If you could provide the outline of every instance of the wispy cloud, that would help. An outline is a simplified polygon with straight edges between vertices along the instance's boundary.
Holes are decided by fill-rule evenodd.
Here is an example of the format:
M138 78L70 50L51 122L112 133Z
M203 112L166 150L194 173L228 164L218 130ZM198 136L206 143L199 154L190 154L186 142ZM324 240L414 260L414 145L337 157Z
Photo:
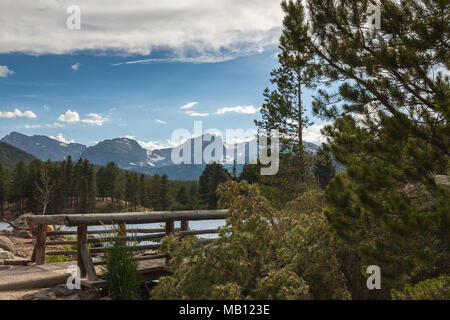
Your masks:
M47 124L46 127L49 128L60 128L64 127L64 125L58 122L55 122L51 124Z
M189 102L191 103L187 103L187 104L180 107L180 109L189 109L193 107L199 103L197 102Z
M0 77L4 78L10 75L14 74L14 71L10 70L7 66L0 66Z
M27 124L23 127L26 129L34 129L41 128L41 125L31 125Z
M156 122L160 124L165 125L168 123L159 119L155 119L155 123Z
M28 111L22 112L21 110L17 109L13 110L15 111L0 111L0 118L13 118L20 117L33 118L37 118L36 113L35 115L32 111Z
M244 114L254 114L258 112L260 110L252 105L249 106L243 106L229 107L225 107L217 110L216 113L217 114L224 114L230 112Z
M201 113L193 111L186 111L186 115L187 114L192 117L206 117L210 115L209 113Z

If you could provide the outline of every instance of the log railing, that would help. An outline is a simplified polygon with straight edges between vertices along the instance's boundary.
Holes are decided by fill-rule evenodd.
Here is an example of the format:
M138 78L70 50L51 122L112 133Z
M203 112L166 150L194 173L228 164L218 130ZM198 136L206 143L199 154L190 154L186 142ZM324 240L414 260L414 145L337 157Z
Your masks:
M44 264L46 255L76 255L82 277L87 276L90 281L98 280L91 253L102 253L106 249L102 247L95 247L89 248L89 244L99 244L116 240L123 240L124 246L129 242L141 242L146 241L157 242L169 234L174 234L182 237L192 235L201 235L218 233L218 229L194 230L189 230L189 221L225 219L227 210L199 210L193 211L148 212L128 213L90 214L72 214L41 216L27 216L27 223L36 230L36 241L32 259L36 264ZM128 224L139 225L151 223L165 223L165 228L126 228ZM46 246L65 245L73 245L77 244L77 250L62 250L46 251ZM47 225L56 225L70 227L76 227L77 231L57 231L47 232ZM159 250L159 244L132 246L133 250ZM47 236L67 236L76 234L77 240L47 240ZM88 226L107 226L109 225L117 225L117 230L88 230ZM166 256L159 254L137 257L138 260L147 260L164 258ZM105 234L99 238L88 237L96 234ZM180 221L180 229L174 226L176 221ZM117 233L119 236L109 236L110 233Z

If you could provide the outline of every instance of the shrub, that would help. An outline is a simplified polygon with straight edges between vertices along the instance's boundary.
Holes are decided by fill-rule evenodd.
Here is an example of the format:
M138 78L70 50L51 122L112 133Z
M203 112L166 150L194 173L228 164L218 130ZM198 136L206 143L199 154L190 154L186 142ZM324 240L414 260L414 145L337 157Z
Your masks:
M108 286L109 296L114 300L135 300L140 298L140 294L142 282L141 276L138 272L138 266L139 262L134 258L132 247L123 246L122 241L116 240L105 246L106 248L103 258L104 262L104 271L101 277L108 282Z
M420 282L413 286L407 285L403 291L392 290L391 294L393 300L450 300L450 276L442 276L432 279L428 279L424 281Z

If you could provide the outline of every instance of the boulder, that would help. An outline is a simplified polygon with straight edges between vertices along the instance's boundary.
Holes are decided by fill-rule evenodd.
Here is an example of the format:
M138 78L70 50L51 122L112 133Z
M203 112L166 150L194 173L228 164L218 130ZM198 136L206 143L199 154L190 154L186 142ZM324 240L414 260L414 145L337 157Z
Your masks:
M4 230L0 230L0 236L2 236L11 237L12 235L12 231L11 231L7 229L2 229Z
M27 230L24 230L14 229L12 233L12 236L19 238L22 238L29 239L33 238L31 231Z
M11 252L5 251L1 249L0 250L0 260L13 259L14 257L14 256Z
M62 284L53 288L51 292L56 293L54 294L58 297L63 296L70 296L76 294L77 294L78 290L71 290L67 288L66 284Z
M27 213L18 217L14 220L14 224L20 227L29 227L26 221L26 219L28 216L32 216L36 215L33 213Z
M4 236L0 236L0 249L11 252L11 253L14 252L14 245L12 241L8 238Z
M51 289L43 289L39 291L34 293L28 294L25 295L20 298L20 300L57 300L57 298L54 292L51 291Z

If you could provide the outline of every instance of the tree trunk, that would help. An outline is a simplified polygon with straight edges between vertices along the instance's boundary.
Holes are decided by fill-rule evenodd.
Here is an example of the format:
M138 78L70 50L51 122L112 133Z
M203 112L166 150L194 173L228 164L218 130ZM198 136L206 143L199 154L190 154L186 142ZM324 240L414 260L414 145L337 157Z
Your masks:
M304 160L303 139L303 119L302 100L302 96L301 98L302 91L300 74L298 72L298 140L299 156L301 181L304 182L306 181L306 173Z

